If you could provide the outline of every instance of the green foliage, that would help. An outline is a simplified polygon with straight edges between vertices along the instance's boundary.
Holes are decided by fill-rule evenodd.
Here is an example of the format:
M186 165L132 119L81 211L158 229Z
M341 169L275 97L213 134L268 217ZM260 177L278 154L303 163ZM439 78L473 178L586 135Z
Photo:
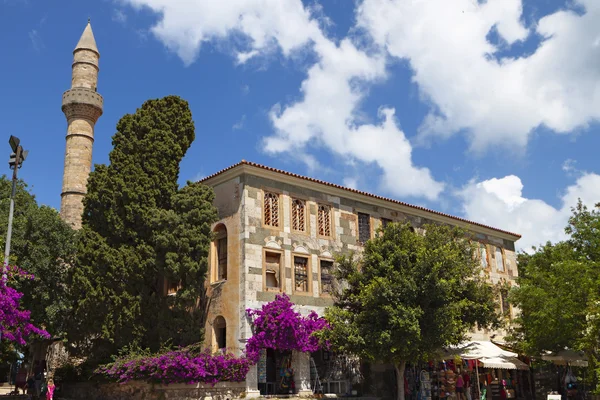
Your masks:
M61 220L57 211L47 206L39 206L34 195L30 193L27 186L23 181L18 181L16 192L11 247L10 264L18 266L35 275L35 279L15 282L16 288L24 294L21 302L23 307L31 311L31 319L37 325L41 325L53 335L60 335L65 331L64 316L69 310L67 299L68 263L72 261L76 242L76 233ZM2 249L5 245L9 208L9 200L12 187L12 180L3 175L0 179L0 233Z
M532 355L538 355L546 351L558 351L566 348L586 351L593 367L600 359L600 206L590 210L579 201L574 209L565 232L570 236L568 240L554 244L549 243L535 250L534 254L518 254L519 270L518 286L512 290L509 300L522 311L510 336L511 341L523 351ZM600 367L592 374L600 377Z
M334 328L326 337L338 351L353 353L369 360L388 361L398 365L408 361L426 360L433 356L443 347L461 342L468 331L476 325L489 326L497 321L493 290L484 280L479 264L475 257L476 249L463 230L446 226L426 225L426 236L414 233L408 224L389 224L385 230L367 243L361 260L357 262L351 257L344 256L338 259L339 268L338 279L344 283L345 288L336 295L335 306L326 311L326 317Z
M89 179L76 267L72 277L74 307L70 324L69 339L75 343L79 351L103 360L126 345L158 350L163 342L171 338L176 346L201 341L205 315L204 280L208 267L208 255L211 237L211 225L217 218L212 188L191 182L179 190L177 182L180 162L194 139L194 126L187 102L174 95L160 99L147 101L134 114L126 115L119 121L113 140L114 149L110 152L110 165L96 165ZM176 296L166 296L166 280L180 283L181 287Z
M587 274L585 262L577 260L569 243L563 242L555 245L548 243L540 248L533 254L519 254L518 263L521 276L517 280L519 287L514 288L510 295L510 301L519 307L520 313L516 320L516 324L511 333L511 339L525 354L538 355L546 351L557 351L567 348L575 348L585 333L587 306L589 299L591 283Z

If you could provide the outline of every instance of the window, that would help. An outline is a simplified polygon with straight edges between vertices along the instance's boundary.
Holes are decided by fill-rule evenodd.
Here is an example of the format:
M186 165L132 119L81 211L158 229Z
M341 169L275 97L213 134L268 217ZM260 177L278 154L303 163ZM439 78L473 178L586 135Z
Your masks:
M486 245L480 243L479 246L479 254L480 262L482 269L486 269L488 268L488 264L487 253Z
M179 281L171 280L167 280L167 295L176 295L176 294L180 288L180 286L181 286Z
M296 231L305 232L306 230L306 219L305 215L306 207L305 201L298 199L292 199L292 229Z
M502 288L500 292L501 298L501 303L502 311L503 315L510 317L510 305L508 301L508 289L506 288Z
M392 220L385 218L381 218L381 222L383 230L384 229L386 229L386 228L392 221Z
M497 271L503 272L504 270L503 254L501 248L497 247L496 246L495 255L496 263L496 267Z
M281 258L281 254L277 253L269 252L265 252L265 265L264 269L265 289L267 290L271 289L271 290L280 288L280 280Z
M227 280L228 255L227 250L228 245L226 225L220 224L215 229L215 237L212 249L213 254L212 259L213 271L213 281Z
M306 293L310 292L309 277L308 258L298 256L294 256L294 290L297 292L302 292Z
M332 293L333 275L332 277L333 267L333 261L327 260L320 260L320 275L321 289L321 293L325 293L329 294Z
M226 338L226 321L221 315L215 318L213 325L215 339L215 343L218 349L224 349L227 347Z
M227 237L217 240L217 244L218 266L218 280L227 280Z
M270 192L264 192L264 202L263 206L264 218L264 224L268 226L279 227L279 198L278 194Z
M326 205L318 205L318 234L321 236L325 236L329 237L333 235L331 235L331 208Z
M358 213L358 222L359 238L359 242L364 244L371 238L370 223L370 214Z

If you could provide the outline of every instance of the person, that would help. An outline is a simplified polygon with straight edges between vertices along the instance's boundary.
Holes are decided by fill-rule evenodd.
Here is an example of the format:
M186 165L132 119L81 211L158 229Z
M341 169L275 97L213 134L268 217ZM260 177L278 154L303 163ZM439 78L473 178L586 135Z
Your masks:
M464 381L460 371L457 371L456 390L457 400L465 400L464 393Z
M472 400L471 391L471 378L469 373L466 369L463 377L464 385L464 389L466 397L467 400Z
M21 365L16 376L15 385L16 389L16 393L17 395L19 393L19 389L22 390L23 394L25 394L27 385L27 370L24 365Z
M39 361L40 360L36 360L34 365L34 370L35 388L36 396L39 398L41 394L41 390L43 374L43 370Z
M55 387L53 379L49 379L47 384L46 393L46 399L49 400L53 400L54 390L55 392Z
M27 394L29 395L29 399L33 398L33 396L35 393L35 381L32 375L28 377L27 384Z

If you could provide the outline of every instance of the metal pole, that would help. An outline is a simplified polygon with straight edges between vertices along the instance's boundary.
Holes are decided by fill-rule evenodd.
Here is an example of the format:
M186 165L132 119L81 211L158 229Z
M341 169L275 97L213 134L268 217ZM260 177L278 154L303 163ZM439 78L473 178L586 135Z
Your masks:
M476 368L476 374L477 390L477 394L478 400L480 400L481 396L481 392L480 383L478 366L479 360L477 359L475 360Z
M13 171L12 185L12 189L10 199L9 213L7 234L6 238L4 258L3 273L3 281L6 282L7 280L8 267L10 252L11 241L12 231L12 226L14 210L14 200L16 193L17 173L21 160L22 147L18 146L16 150L16 162Z

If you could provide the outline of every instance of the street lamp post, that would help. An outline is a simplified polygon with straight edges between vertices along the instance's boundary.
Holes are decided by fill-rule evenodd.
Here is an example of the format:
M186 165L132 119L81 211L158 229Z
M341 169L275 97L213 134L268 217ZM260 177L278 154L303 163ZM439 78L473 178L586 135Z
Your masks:
M8 226L5 247L3 274L2 279L6 282L7 278L12 232L12 226L14 210L14 200L16 192L17 174L18 170L22 165L23 161L27 158L28 151L24 150L20 144L20 140L16 137L11 135L9 143L13 151L9 160L9 165L12 170L13 168L12 187L10 201L9 211Z

